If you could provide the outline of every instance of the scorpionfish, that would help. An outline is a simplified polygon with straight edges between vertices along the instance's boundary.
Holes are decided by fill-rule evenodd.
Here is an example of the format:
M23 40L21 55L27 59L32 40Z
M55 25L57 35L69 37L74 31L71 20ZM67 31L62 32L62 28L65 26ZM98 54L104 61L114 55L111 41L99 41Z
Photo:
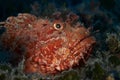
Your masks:
M79 17L79 16L73 13L72 12L66 15L61 13L62 12L56 12L49 18L47 18L37 17L31 14L25 13L21 13L16 17L12 16L7 18L4 22L1 23L6 30L0 37L0 41L4 49L9 51L13 53L16 57L13 62L20 61L24 58L24 70L23 68L24 73L39 73L43 75L50 75L59 73L72 68L76 66L86 62L93 50L93 48L96 42L95 38L91 35L90 31L86 28L78 21Z

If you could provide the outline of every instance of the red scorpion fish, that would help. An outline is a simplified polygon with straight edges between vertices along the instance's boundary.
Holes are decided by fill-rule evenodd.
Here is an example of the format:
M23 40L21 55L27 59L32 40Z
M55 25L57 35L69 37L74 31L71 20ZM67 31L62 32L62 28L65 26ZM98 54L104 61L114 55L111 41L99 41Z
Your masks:
M95 38L91 35L90 31L86 28L80 23L78 21L79 17L75 14L74 13L70 13L67 15L57 12L58 13L54 13L52 17L49 18L51 19L45 18L37 18L36 16L29 14L26 13L20 14L19 13L17 17L12 16L7 18L8 19L4 22L1 22L1 26L2 24L6 29L6 30L0 37L0 41L5 49L12 52L17 56L18 56L16 60L20 61L23 57L25 59L24 64L24 73L39 73L43 75L48 75L57 74L66 70L68 70L80 64L82 64L81 62L85 63L86 61L89 57L93 49L95 42L96 44Z

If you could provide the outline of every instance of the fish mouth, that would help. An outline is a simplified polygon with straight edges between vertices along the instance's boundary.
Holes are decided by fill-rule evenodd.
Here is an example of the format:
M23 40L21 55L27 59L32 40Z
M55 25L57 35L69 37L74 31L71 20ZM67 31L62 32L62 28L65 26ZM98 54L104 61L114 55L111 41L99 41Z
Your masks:
M86 61L89 57L93 49L93 47L94 47L96 42L93 36L92 35L88 35L86 36L81 39L77 40L73 46L72 47L71 49L70 47L70 53L71 55L69 56L74 56L75 57L77 61L82 60L84 64L85 62L86 64Z

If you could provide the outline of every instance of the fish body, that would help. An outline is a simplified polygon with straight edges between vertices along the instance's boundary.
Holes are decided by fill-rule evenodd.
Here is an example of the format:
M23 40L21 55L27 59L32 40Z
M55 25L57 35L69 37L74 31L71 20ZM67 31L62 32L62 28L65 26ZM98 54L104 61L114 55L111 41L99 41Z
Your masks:
M84 63L89 57L93 49L94 45L96 42L94 37L92 36L90 36L90 34L89 30L82 25L77 21L79 17L75 14L74 13L70 13L64 17L61 17L61 13L56 13L52 16L53 18L52 19L42 18L38 18L35 16L30 14L24 13L20 14L19 13L17 17L15 17L13 16L8 18L5 22L4 26L6 29L6 30L0 37L1 38L0 41L6 50L13 52L14 55L15 53L17 57L18 56L16 61L20 61L23 57L25 58L24 65L24 72L27 73L39 73L43 75L47 75L56 74L63 71L68 70L77 65L82 64L81 61Z

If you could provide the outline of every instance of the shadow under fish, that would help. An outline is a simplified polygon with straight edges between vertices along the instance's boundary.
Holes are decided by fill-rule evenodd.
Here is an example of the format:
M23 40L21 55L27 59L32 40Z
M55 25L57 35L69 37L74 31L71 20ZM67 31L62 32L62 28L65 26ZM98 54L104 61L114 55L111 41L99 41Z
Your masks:
M21 57L20 59L21 56L19 55L13 54L15 53L8 51L10 50L5 50L1 42L0 44L0 64L4 64L9 63L13 66L14 66L14 67L18 65L18 64L21 60L20 61ZM0 26L0 37L5 31L6 33L6 28L4 26Z
M1 27L0 25L0 37L6 30L6 28L5 27Z
M14 67L17 66L20 61L22 61L19 59L21 59L19 55L14 54L14 53L3 50L0 50L0 64L6 64L7 63L12 64L10 65Z

